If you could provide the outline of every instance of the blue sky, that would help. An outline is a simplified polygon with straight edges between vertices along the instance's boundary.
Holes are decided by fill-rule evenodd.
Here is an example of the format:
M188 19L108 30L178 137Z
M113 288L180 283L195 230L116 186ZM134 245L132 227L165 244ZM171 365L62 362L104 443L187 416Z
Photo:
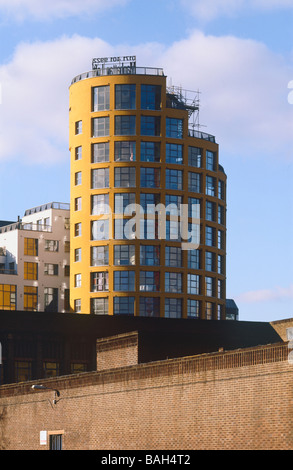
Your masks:
M201 92L200 122L205 131L215 135L220 147L220 160L228 176L227 267L227 296L236 300L240 310L240 319L250 321L270 321L293 317L293 242L292 147L293 133L292 126L293 106L288 98L293 77L293 0L106 0L0 0L0 168L0 219L13 220L24 214L25 209L50 201L69 202L68 91L71 79L79 73L90 70L92 57L135 54L139 66L162 67L171 84Z

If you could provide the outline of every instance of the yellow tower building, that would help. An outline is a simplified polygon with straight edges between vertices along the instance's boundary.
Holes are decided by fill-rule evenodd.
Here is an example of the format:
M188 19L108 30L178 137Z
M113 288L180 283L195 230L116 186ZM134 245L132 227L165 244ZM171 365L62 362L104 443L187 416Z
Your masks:
M72 311L87 314L116 315L121 314L177 318L225 319L226 275L226 176L218 160L218 146L214 137L195 129L194 118L198 112L198 95L173 87L168 89L163 69L136 67L135 57L93 59L93 70L73 78L70 89L71 210L70 302Z

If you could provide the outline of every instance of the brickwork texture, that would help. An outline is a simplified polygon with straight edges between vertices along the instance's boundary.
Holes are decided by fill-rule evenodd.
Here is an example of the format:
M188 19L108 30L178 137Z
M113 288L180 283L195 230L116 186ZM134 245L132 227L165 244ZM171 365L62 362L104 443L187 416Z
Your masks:
M53 404L54 391L33 391L30 383L0 386L0 448L8 450L47 450L48 444L40 446L40 431L63 432L63 450L207 450L293 450L292 404L293 382L293 365L288 362L288 347L285 342L256 348L202 355L143 364L131 365L94 372L48 379L42 383L60 391L60 400ZM128 346L133 350L133 335ZM115 340L115 354L117 358L117 341Z

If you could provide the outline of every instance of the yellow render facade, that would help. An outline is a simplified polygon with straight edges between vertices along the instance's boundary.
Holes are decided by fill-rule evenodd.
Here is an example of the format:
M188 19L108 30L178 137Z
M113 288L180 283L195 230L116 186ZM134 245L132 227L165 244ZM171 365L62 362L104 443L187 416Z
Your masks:
M213 137L206 134L190 132L188 108L166 89L166 77L158 69L157 74L138 73L105 75L91 72L75 78L70 87L70 126L71 178L70 219L71 223L70 288L70 303L72 312L87 314L122 314L169 317L225 319L226 271L225 265L226 251L226 176L218 161L218 147ZM158 220L154 222L152 236L148 232L127 236L124 224L133 220L134 213L125 214L124 208L130 203L139 204L145 211L148 204L174 205L200 203L200 244L197 250L184 250L180 239L172 238L174 229L167 214L166 237L160 238L158 231Z

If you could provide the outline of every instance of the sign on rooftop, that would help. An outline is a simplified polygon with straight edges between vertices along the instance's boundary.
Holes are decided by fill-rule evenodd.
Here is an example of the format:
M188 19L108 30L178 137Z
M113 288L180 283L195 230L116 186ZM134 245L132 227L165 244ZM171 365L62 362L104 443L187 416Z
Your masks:
M108 57L94 58L92 61L92 69L94 70L106 64L111 64L112 67L115 64L121 66L125 65L125 63L132 65L130 66L135 66L136 64L136 56L116 56L112 57Z

